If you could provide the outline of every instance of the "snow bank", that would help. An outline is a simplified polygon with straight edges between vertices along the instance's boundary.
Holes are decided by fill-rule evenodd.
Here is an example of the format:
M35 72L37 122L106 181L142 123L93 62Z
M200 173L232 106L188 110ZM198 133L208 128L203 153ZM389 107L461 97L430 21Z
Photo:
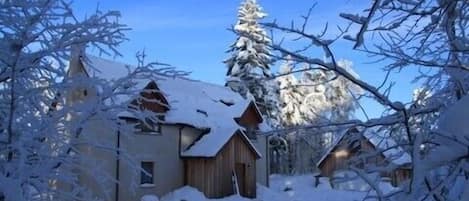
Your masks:
M330 185L326 178L320 178L320 184L315 188L315 178L311 173L306 175L291 176L277 175L272 175L270 178L270 187L267 187L257 184L257 198L252 199L245 198L238 195L234 195L218 199L209 199L205 197L203 193L192 187L186 186L172 192L161 198L161 201L349 201L362 200L367 196L367 192L331 189ZM381 185L384 188L393 188L389 186ZM375 199L367 198L367 200L372 201ZM391 191L382 190L386 193Z
M204 194L198 190L194 188L189 186L185 186L170 193L161 198L161 201L251 201L250 199L244 198L237 195L234 195L223 198L217 199L210 199L206 198Z
M270 188L260 185L258 185L257 188L257 200L262 201L286 201L290 200L289 196L283 192L276 191Z
M338 171L334 176L333 183L334 189L338 190L357 191L368 191L372 188L371 187L368 183L358 176L355 172L351 171ZM391 183L389 182L384 181L382 177L378 174L376 173L372 173L374 174L368 174L367 177L372 180L376 182L378 185L377 185L383 193L389 193L393 191L397 190L397 188L393 187Z
M328 183L328 179L320 178L320 184L315 188L315 177L311 174L306 175L290 176L276 175L272 175L270 182L271 186L269 191L258 193L260 195L259 200L267 196L280 197L277 200L292 201L309 201L313 200L324 201L343 201L362 200L366 196L366 192L352 191L348 191L332 189ZM277 199L271 199L275 201ZM270 199L265 199L267 201Z
M186 186L185 186L170 193L161 198L161 201L179 201L183 200L190 201L203 201L207 200L203 193L192 187Z
M258 199L267 201L271 200L275 201L279 200L286 201L309 201L313 200L322 201L345 201L362 200L368 195L374 195L374 192L369 193L365 191L357 191L357 187L368 190L369 188L365 182L355 180L348 183L344 183L342 187L332 189L330 184L328 178L324 177L319 178L319 183L316 187L314 175L310 174L305 175L292 176L274 175L270 176L270 189L265 189L261 187L258 187ZM378 181L381 191L386 194L399 189L393 187L389 182ZM368 196L367 200L375 200L369 197ZM351 187L353 188L346 188Z
M142 196L142 197L140 201L159 201L159 198L155 195L146 195Z

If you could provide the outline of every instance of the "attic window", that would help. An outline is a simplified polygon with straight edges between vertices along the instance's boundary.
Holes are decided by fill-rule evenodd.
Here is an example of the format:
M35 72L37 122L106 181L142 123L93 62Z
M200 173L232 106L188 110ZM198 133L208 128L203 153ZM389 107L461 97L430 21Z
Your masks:
M199 109L195 110L199 113L203 114L207 117L208 117L208 113L205 111Z
M136 129L136 132L140 134L146 134L161 135L161 124L150 120L149 119L141 120L134 118L122 118L125 119L129 124L133 124L135 129Z
M226 105L227 106L231 106L235 104L233 102L221 99L220 98L220 102Z

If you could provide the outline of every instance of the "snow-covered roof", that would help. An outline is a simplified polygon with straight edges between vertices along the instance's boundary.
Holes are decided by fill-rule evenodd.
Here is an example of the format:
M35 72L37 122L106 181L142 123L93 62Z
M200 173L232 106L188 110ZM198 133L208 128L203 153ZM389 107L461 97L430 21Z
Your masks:
M255 152L258 157L262 157L262 154L256 149L254 145L251 141L241 129L237 129L231 130L227 127L226 129L222 128L222 129L218 128L216 132L211 132L205 135L187 150L182 153L181 156L186 157L214 157L218 152L229 140L233 135L239 134L250 147Z
M389 132L380 131L377 127L373 127L375 128L370 128L365 130L363 134L378 150L382 150L382 153L388 160L397 165L403 165L411 162L411 158L409 154L402 149L391 137Z
M152 79L138 80L136 87L143 89L149 82L154 81L168 102L170 108L165 115L165 123L185 124L204 129L210 129L209 133L205 135L197 141L187 150L182 153L182 156L195 157L214 157L218 152L241 127L235 122L234 118L240 117L252 101L244 98L226 87L209 83L178 77L157 76ZM95 56L87 55L84 65L88 75L94 77L94 76L111 81L114 81L127 75L135 67L101 58ZM118 115L132 115L128 112L123 112ZM259 156L259 152L252 146Z
M339 143L342 139L349 131L349 129L343 129L345 130L341 131L338 137L326 151L320 159L316 164L319 168L319 166L322 162L333 150Z
M380 131L378 127L368 128L361 133L368 141L374 145L376 149L382 151L382 153L387 160L397 165L403 165L411 162L411 158L409 154L402 149L401 147L397 146L396 147L397 143L393 140L388 132ZM350 134L348 129L339 135L339 137L335 140L333 144L325 153L317 163L318 167L327 157L342 140L346 135Z

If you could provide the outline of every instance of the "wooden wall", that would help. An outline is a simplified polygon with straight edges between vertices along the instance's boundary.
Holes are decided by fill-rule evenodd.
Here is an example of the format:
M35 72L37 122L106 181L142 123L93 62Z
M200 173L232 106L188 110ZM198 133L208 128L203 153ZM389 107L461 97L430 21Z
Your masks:
M392 174L391 178L391 182L393 186L397 186L403 182L411 178L412 172L410 168L398 168L400 169L396 169Z
M240 189L243 196L252 198L256 196L256 155L249 147L249 146L239 134L235 134L215 157L211 158L185 158L185 180L186 184L194 187L200 190L209 198L219 198L234 194L233 193L232 174L238 163L238 168L241 164L246 166L244 177L240 179L245 181L245 185L244 189Z
M320 171L322 176L330 177L333 175L333 171L337 170L336 169L336 165L335 164L336 160L334 157L334 151L331 151L327 157L323 160L319 166Z

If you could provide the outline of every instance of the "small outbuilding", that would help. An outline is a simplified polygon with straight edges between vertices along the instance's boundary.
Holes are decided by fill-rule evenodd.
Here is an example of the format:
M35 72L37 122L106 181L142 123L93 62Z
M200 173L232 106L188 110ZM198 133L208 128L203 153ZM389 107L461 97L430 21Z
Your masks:
M333 179L334 175L337 171L347 170L349 166L349 162L352 158L356 159L360 156L360 159L355 161L354 165L364 168L367 166L371 166L382 167L387 166L391 163L396 167L393 171L380 173L381 176L390 178L392 185L397 186L402 182L410 178L411 172L410 164L411 160L410 155L400 148L394 140L388 135L375 129L368 129L362 132L355 128L345 130L333 143L333 144L316 164L320 171L320 176L324 176Z
M221 149L219 152L211 156L197 156L197 154L187 155L183 156L185 163L186 184L195 187L205 193L209 197L222 197L239 192L243 197L256 198L256 160L260 158L261 156L250 142L248 138L240 131L235 131L235 133Z

